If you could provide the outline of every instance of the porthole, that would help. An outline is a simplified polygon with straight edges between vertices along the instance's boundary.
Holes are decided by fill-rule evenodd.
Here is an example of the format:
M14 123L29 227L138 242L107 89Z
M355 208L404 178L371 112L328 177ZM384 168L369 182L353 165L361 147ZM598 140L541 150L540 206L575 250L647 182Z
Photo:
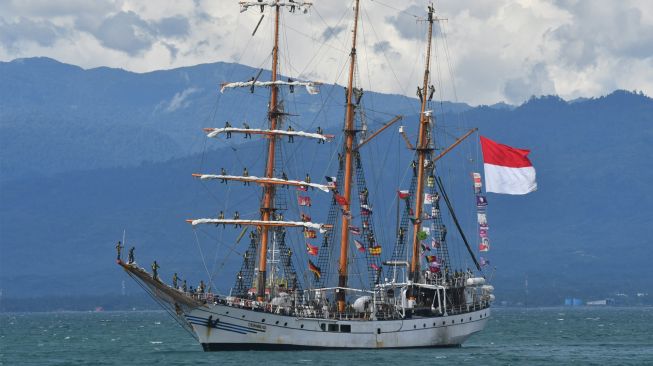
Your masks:
M414 329L416 329L416 325L414 325Z
M453 324L456 322L453 320L450 322Z
M433 324L434 328L436 325L435 321Z
M245 315L242 315L242 318L245 318Z
M274 323L278 325L279 323L279 321L277 321Z
M283 324L285 325L283 326L287 326L287 322Z
M465 320L461 318L460 322L461 320L461 323Z
M229 314L229 311L226 311L226 314Z
M446 323L444 320L442 323L443 327Z
M261 323L262 321L264 324L265 320L266 319L262 319Z
M302 330L304 328L304 324L301 324L300 328L301 326Z
M426 328L426 324L424 322L423 327L424 328Z
M469 317L469 321L473 320L472 319L472 317Z

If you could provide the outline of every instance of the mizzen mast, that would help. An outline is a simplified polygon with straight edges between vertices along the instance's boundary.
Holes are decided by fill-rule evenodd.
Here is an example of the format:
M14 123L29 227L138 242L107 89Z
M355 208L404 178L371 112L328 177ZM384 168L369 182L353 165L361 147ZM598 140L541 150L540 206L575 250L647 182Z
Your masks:
M353 83L356 61L357 32L359 13L359 4L360 0L356 0L354 12L355 12L354 25L352 41L352 47L350 55L350 64L347 94L347 100L344 132L346 136L344 160L345 166L345 171L343 190L342 194L346 201L342 214L339 268L339 277L338 286L340 289L337 294L338 312L345 312L346 298L344 288L347 288L348 270L349 230L350 222L351 195L352 185L352 170L353 148L356 132L354 124L355 114L355 107L353 103Z
M434 9L432 5L429 5L428 20L429 23L426 60L423 83L423 87L418 95L421 100L421 108L418 141L416 148L418 157L417 162L417 185L415 193L416 200L415 205L415 218L413 226L412 253L409 278L413 281L418 280L419 263L420 257L419 253L420 241L418 236L421 228L424 194L425 168L426 155L432 150L429 139L427 135L430 128L432 114L426 111L429 95L428 90L430 75L430 65L432 37L434 18Z

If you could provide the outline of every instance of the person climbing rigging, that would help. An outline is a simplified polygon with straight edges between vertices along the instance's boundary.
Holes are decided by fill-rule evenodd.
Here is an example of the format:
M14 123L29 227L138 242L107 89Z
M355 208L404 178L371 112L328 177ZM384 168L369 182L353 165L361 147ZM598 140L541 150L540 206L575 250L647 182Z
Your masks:
M249 177L249 173L247 168L245 167L243 171L243 177ZM246 180L244 182L245 187L246 186L250 185L250 182Z

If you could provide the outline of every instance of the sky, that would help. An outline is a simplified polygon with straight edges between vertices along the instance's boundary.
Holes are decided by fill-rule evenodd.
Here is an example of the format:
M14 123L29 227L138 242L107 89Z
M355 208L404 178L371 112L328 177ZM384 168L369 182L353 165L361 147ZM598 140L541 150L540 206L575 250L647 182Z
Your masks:
M637 90L653 96L653 0L443 0L435 2L436 14L441 19L436 25L432 78L440 99L479 104L507 103L519 104L533 96L556 94L566 99L605 95L616 89ZM0 61L8 61L18 58L44 56L86 68L105 66L141 72L222 61L237 62L259 68L270 68L273 16L267 11L255 36L251 34L262 14L255 7L241 14L237 0L0 0ZM361 31L358 47L357 83L366 90L414 96L423 71L427 25L423 20L428 2L423 0L362 0ZM281 73L300 79L345 84L353 15L352 0L313 0L314 4L308 13L283 11L281 42Z

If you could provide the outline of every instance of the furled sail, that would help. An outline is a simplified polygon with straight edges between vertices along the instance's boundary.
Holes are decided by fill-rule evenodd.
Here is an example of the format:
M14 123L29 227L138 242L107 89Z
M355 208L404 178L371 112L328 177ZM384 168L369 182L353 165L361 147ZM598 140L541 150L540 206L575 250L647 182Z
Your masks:
M292 87L299 86L304 86L309 94L314 95L319 93L319 89L318 86L322 84L318 82L288 81L277 80L275 81L262 81L250 80L252 81L240 82L234 82L222 84L219 92L224 93L225 89L245 87L251 88L254 87L269 87L274 85L277 86L288 86Z
M309 187L313 187L325 192L328 192L335 187L331 186L295 180L288 180L277 178L271 178L251 176L240 176L224 175L202 174L193 174L193 176L202 180L228 180L248 182L265 183L279 185L285 185Z
M217 225L222 224L254 226L266 226L289 227L302 227L309 229L319 230L321 233L325 233L328 229L328 225L310 222L277 221L250 220L230 219L214 219L204 218L202 219L193 219L185 220L194 226L202 224L212 224Z
M298 0L286 2L282 1L260 1L242 1L238 3L241 7L240 13L247 11L249 7L272 6L286 7L290 7L292 12L296 8L304 12L306 12L313 3L304 1L298 1Z
M326 141L331 141L335 135L313 133L298 131L272 130L255 129L251 129L228 127L224 128L206 128L203 130L207 133L207 137L214 138L220 134L225 133L242 133L262 135L277 135L294 136L318 139Z

